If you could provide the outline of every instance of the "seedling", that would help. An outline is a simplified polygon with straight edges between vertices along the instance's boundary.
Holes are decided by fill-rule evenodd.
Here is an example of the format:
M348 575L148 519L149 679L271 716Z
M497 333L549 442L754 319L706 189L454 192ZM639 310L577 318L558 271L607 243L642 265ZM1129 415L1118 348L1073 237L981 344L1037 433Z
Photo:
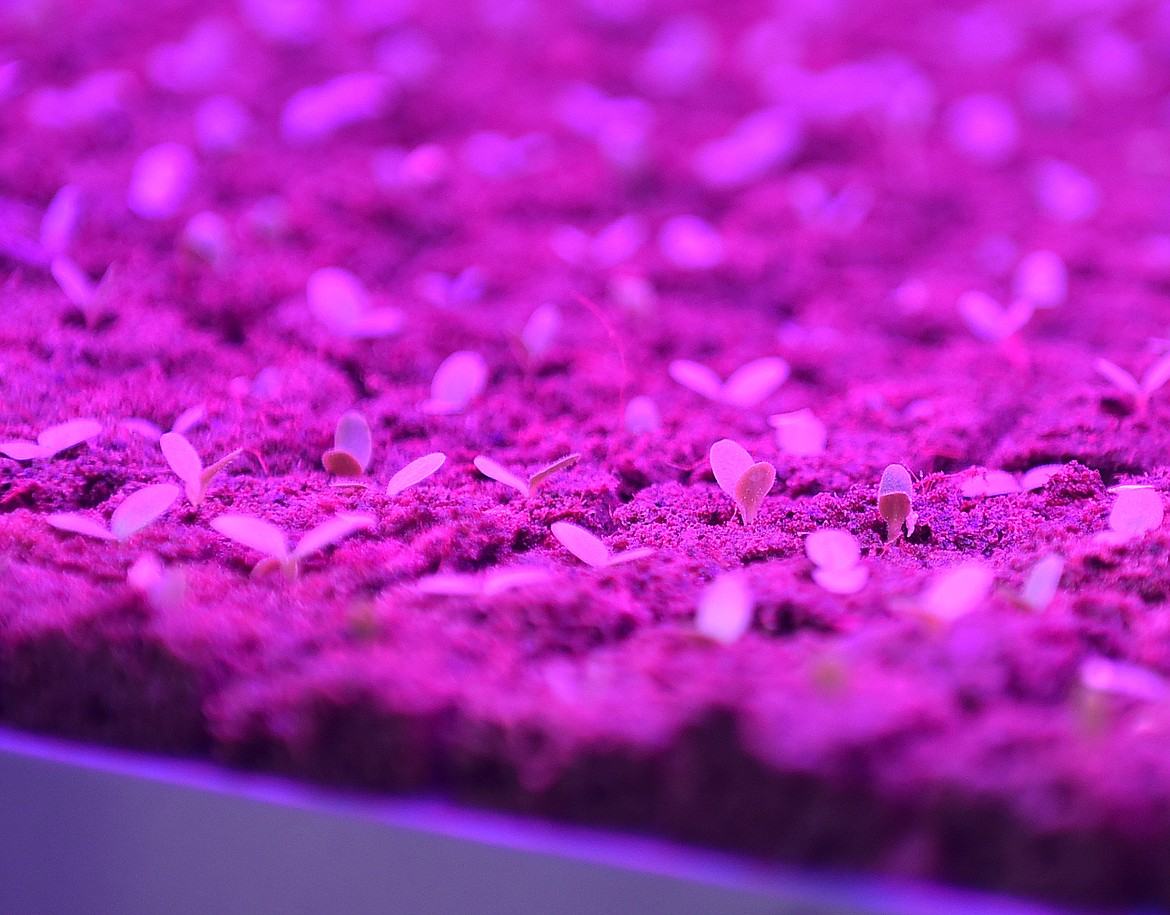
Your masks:
M775 435L777 445L784 453L794 456L810 456L823 453L826 449L827 437L827 427L809 408L793 412L773 415L768 418L769 424L776 430Z
M869 573L867 568L860 564L861 550L856 538L847 531L839 529L821 529L808 534L805 543L806 554L815 567L812 573L813 580L825 590L835 594L852 594L861 590L868 581Z
M165 142L146 150L140 155L132 170L127 197L128 208L142 219L159 220L171 217L179 210L194 182L198 169L197 159L189 148L176 142Z
M764 499L775 481L775 468L769 462L755 462L747 451L737 443L727 438L713 444L710 450L710 464L717 483L732 498L740 512L745 526L749 525L757 515Z
M972 498L981 497L989 497L1033 491L1042 488L1057 473L1064 469L1064 464L1047 464L1031 468L1018 478L1010 472L994 469L979 468L974 475L969 477L962 482L960 489L963 496Z
M349 271L336 267L324 267L311 274L306 285L306 298L311 312L337 336L350 339L376 339L396 334L403 328L403 313L392 307L373 307L361 281Z
M1048 554L1037 561L1029 572L1018 598L1018 602L1027 609L1037 612L1044 610L1055 596L1065 567L1065 560L1057 554Z
M1065 301L1067 293L1067 271L1063 260L1054 252L1046 250L1038 250L1027 255L1019 262L1014 279L1014 292L1018 298L1030 301L1035 308L1050 308L1058 306Z
M735 642L749 630L754 614L754 597L742 570L719 575L705 588L701 596L695 620L696 631L706 638L725 645Z
M430 398L419 406L424 413L439 415L449 415L463 412L485 389L488 375L487 364L480 354L469 351L458 351L449 356L439 366L432 381Z
M164 566L157 556L150 554L143 554L131 565L127 572L127 583L130 588L142 595L151 608L159 612L177 610L184 602L186 590L186 578L181 569L171 566Z
M721 233L707 221L691 214L668 219L661 228L658 239L660 251L667 261L677 267L688 270L703 270L716 267L723 263L726 255L726 246Z
M494 481L502 483L515 489L527 498L533 495L542 483L551 476L576 464L580 458L580 454L572 453L556 460L532 474L526 481L486 456L480 455L473 460L474 466L483 474Z
M185 409L175 420L169 431L184 436L203 421L206 416L206 407L201 404ZM148 420L137 418L131 418L120 422L122 428L155 442L160 440L164 432L158 425Z
M994 573L990 568L980 563L971 562L958 565L938 573L930 582L917 601L917 609L924 616L935 623L948 624L979 607L987 598L994 580Z
M1136 412L1141 415L1147 412L1151 395L1164 386L1170 379L1170 352L1161 357L1146 370L1140 382L1128 372L1109 360L1100 357L1094 360L1094 369L1122 393L1129 396L1133 401Z
M639 395L630 399L624 412L624 425L627 432L634 435L651 434L659 431L662 425L661 416L657 406L649 396Z
M87 327L94 325L102 309L115 271L113 267L108 268L100 280L96 284L69 256L61 255L53 258L50 262L50 273L68 300L81 314Z
M171 484L155 484L142 488L129 496L113 511L108 528L83 515L75 513L51 514L46 519L48 524L58 530L104 540L122 542L160 517L173 503L179 494L179 488Z
M913 492L913 481L905 467L899 464L891 464L883 471L878 490L878 511L887 524L887 539L896 543L903 535L910 536L914 530L918 514L912 510Z
M160 437L159 444L164 456L174 473L184 482L187 499L193 507L197 507L201 504L214 477L233 461L242 454L242 449L235 449L208 467L204 467L198 454L188 440L181 434L174 432L167 432Z
M1164 678L1148 668L1125 662L1107 659L1099 656L1090 656L1082 662L1079 672L1080 681L1083 688L1089 692L1142 701L1159 702L1170 696L1170 686Z
M554 344L561 331L562 321L559 309L551 303L545 303L532 312L521 333L521 341L527 352L530 360L536 361L545 357Z
M73 185L65 185L56 194L45 211L40 225L39 238L40 246L45 256L51 261L66 254L72 245L80 209L80 189Z
M523 587L544 583L553 579L550 570L536 567L517 567L519 568L492 570L481 576L450 573L439 573L419 580L416 585L419 591L426 594L448 596L483 596L488 597Z
M1108 519L1110 531L1097 533L1095 540L1110 544L1120 544L1139 537L1161 526L1164 516L1164 506L1160 495L1151 486L1135 485L1123 485L1111 488L1117 497Z
M421 457L411 462L391 477L386 492L388 496L393 496L415 485L433 474L445 463L446 455L440 452L435 452Z
M258 576L281 570L287 579L292 580L297 577L301 560L357 532L372 529L377 521L370 515L340 514L309 530L294 549L290 550L284 533L269 522L252 516L229 514L219 516L210 522L211 527L224 536L266 555L253 569L252 576Z
M959 298L957 305L960 315L976 337L986 342L1001 343L1013 337L1028 323L1034 312L1034 302L1025 298L1016 299L1006 308L990 296L980 291L968 291Z
M36 442L17 440L0 443L0 453L14 460L25 461L50 458L65 450L87 441L101 433L103 427L94 419L78 419L48 427L38 434Z
M579 266L591 266L605 270L616 267L636 254L648 238L648 230L644 220L639 215L628 215L617 219L592 236L575 227L563 226L556 231L552 238L552 248L565 262Z
M745 364L724 381L712 370L706 366L689 360L675 360L670 363L668 371L672 378L681 385L713 401L739 407L752 407L763 401L786 381L790 373L790 367L786 361L778 357L765 357Z
M322 460L324 468L334 476L351 478L362 476L370 463L372 452L372 440L369 425L361 414L350 410L340 417L335 428L334 447L324 453Z
M430 272L418 278L417 287L420 295L433 305L444 308L465 306L478 301L484 293L485 279L481 270L475 266L470 266L453 276L438 272Z
M554 522L550 528L552 534L570 553L583 562L595 568L603 568L640 559L653 554L655 550L651 548L634 548L613 555L601 539L584 529L574 524L566 522Z

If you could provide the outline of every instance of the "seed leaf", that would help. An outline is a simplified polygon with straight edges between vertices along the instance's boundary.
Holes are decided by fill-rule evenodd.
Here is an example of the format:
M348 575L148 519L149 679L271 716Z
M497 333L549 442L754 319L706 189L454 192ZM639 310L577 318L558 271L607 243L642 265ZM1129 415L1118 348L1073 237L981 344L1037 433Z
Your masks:
M439 452L423 456L411 462L392 476L387 487L387 496L395 495L417 484L437 471L446 462L446 454Z
M343 414L339 419L335 430L334 449L350 455L358 465L361 472L365 471L370 462L372 454L372 439L369 425L362 415L354 411L350 411Z
M1141 387L1135 378L1128 372L1108 359L1097 357L1093 363L1094 369L1107 380L1122 392L1135 396L1141 395Z
M193 447L183 435L173 432L167 432L160 437L159 444L164 456L174 473L187 484L189 499L192 494L192 486L198 494L204 469L201 460ZM192 500L193 504L197 502L196 498Z
M488 370L485 360L477 352L459 351L448 357L438 368L432 381L430 398L421 404L422 411L430 414L447 415L462 412L477 397L481 394L486 386Z
M143 488L130 495L115 509L111 517L110 526L111 533L119 540L125 540L160 517L173 503L179 497L179 488L171 484L154 484Z
M484 476L513 488L526 497L530 496L531 488L528 483L490 458L484 455L479 455L473 460L473 464Z
M290 558L284 533L267 521L252 516L225 514L212 520L209 525L218 532L231 539L278 561L283 562Z
M825 528L814 531L808 535L805 541L806 554L813 564L823 569L839 570L852 568L859 562L861 553L859 543L849 531Z
M723 381L712 369L691 360L673 360L667 369L671 377L679 384L713 401L718 401L722 398Z
M48 427L38 435L37 442L51 456L90 439L98 435L102 430L101 424L95 420L89 419L78 419Z
M47 515L46 521L50 526L62 531L84 535L108 541L117 541L117 537L107 529L98 523L82 515L74 513L64 513Z
M566 522L555 522L550 527L552 534L568 551L583 562L597 569L609 565L610 553L604 542L588 531L576 525Z
M748 363L735 371L722 386L721 398L724 402L735 406L746 407L754 406L768 397L788 379L790 372L789 363L778 357L765 357Z
M576 464L580 458L580 454L574 453L561 457L535 472L529 479L528 484L529 492L534 492L549 477Z
M695 621L696 630L706 637L723 644L730 644L738 640L750 627L754 613L754 599L746 579L742 572L731 572L719 576L706 587L702 593Z
M745 526L751 524L757 515L762 503L775 481L775 468L769 462L760 462L752 465L741 475L735 486L734 498L740 508Z
M373 516L356 514L341 514L318 525L305 534L292 552L291 557L295 560L302 559L342 539L362 530L367 530L375 526L376 520Z
M720 488L734 499L736 486L742 476L754 463L749 453L737 443L729 439L722 439L712 445L709 454L712 471Z

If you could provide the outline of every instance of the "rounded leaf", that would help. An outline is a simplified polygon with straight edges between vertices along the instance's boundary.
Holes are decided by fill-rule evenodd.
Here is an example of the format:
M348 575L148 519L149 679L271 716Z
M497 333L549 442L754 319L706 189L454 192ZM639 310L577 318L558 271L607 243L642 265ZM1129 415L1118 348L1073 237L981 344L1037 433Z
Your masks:
M848 531L840 529L822 529L811 532L807 537L805 543L806 554L815 566L825 569L847 569L856 566L860 559L861 553L860 546L856 538Z
M171 431L177 433L184 435L192 429L199 425L205 419L207 412L205 405L200 404L188 408L181 412L172 425Z
M82 515L73 513L66 513L62 514L52 514L46 517L46 522L54 528L65 532L74 533L109 541L114 541L118 539L114 534L100 524Z
M562 322L559 309L550 302L536 308L528 319L521 333L521 341L527 351L530 358L537 359L542 358L551 348L560 332Z
M754 406L768 397L788 379L790 372L789 364L779 357L766 357L749 362L733 373L723 385L721 400L729 404L742 407Z
M1065 564L1064 559L1056 554L1049 554L1037 561L1028 574L1020 594L1020 600L1027 607L1035 611L1040 611L1047 607L1056 594Z
M101 433L102 427L100 423L92 419L77 419L48 427L39 434L37 441L40 446L53 455L90 439Z
M435 452L419 458L411 462L391 477L387 489L387 495L395 495L420 482L434 473L445 463L446 455L440 452Z
M64 256L58 256L53 258L50 264L50 273L71 304L84 311L93 302L96 291L96 285L73 260Z
M110 524L110 530L117 539L124 540L153 522L165 512L179 496L179 488L170 484L155 484L142 488L129 496L114 510Z
M736 483L734 497L741 510L745 525L751 524L758 512L764 500L774 483L776 474L774 466L767 462L759 462L751 466L744 472Z
M920 598L921 609L926 615L943 622L949 622L977 608L986 599L994 580L994 574L990 568L980 563L967 563L945 570L934 577Z
M225 514L211 520L210 526L224 536L276 560L281 563L290 557L284 533L267 521L252 516Z
M826 449L827 439L827 426L810 410L806 408L795 412L774 415L769 418L769 422L776 430L775 437L777 445L782 452L794 456L809 456L823 453Z
M16 461L26 461L50 457L51 453L41 445L31 442L18 440L0 443L0 453Z
M376 520L373 516L361 514L341 514L314 527L304 535L291 554L293 559L302 559L361 530L367 530L375 526Z
M1115 488L1117 498L1109 516L1109 525L1111 530L1126 537L1136 537L1161 526L1164 516L1164 508L1161 496L1152 488L1144 486L1124 486Z
M736 486L742 476L754 463L749 453L737 443L729 439L722 439L712 445L709 454L709 458L713 474L719 487L734 499L736 498Z
M862 589L868 581L869 575L868 569L861 564L846 568L815 568L811 574L815 582L823 589L834 594L844 595L856 593Z
M555 522L550 527L552 534L570 553L583 562L596 568L608 566L610 558L610 553L605 543L593 534L577 525L566 522Z
M346 453L353 457L362 472L368 467L372 454L372 439L369 425L362 415L355 411L348 411L339 418L335 430L334 449Z
M488 374L488 367L483 357L477 353L469 351L459 351L449 356L438 368L431 383L431 397L421 405L422 412L443 415L461 412L485 390Z
M473 464L479 472L490 479L513 488L526 497L530 495L530 488L529 483L505 468L497 462L484 455L480 455L473 459Z
M668 367L668 372L673 380L685 387L715 402L722 398L723 381L712 369L691 360L673 360Z
M627 432L634 435L654 433L661 429L661 416L657 406L650 397L643 395L632 397L627 404L624 415L624 425Z
M323 323L337 329L346 329L357 321L368 308L369 303L367 294L360 280L350 271L337 267L324 267L313 272L306 283L306 296L310 310Z
M185 482L198 484L201 480L203 469L202 462L194 448L183 435L173 432L169 432L162 435L159 440L159 444L164 456L174 473Z
M720 643L729 644L739 639L749 629L754 613L754 599L745 576L739 571L718 576L702 593L695 621L696 630L701 634Z

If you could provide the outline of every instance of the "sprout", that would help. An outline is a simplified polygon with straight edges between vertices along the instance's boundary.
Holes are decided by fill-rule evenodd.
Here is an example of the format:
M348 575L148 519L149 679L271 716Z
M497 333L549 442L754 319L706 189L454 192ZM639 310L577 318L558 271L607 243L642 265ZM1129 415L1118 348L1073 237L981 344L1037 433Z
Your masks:
M39 240L42 251L51 260L64 256L71 246L76 229L80 207L80 189L73 185L65 185L56 194L45 211L40 225Z
M187 147L175 142L166 142L143 151L132 170L127 200L130 210L143 219L156 220L168 218L178 210L187 195L196 175L197 165L194 155Z
M437 272L430 272L420 277L418 281L419 294L426 300L436 306L445 308L470 304L479 300L484 292L485 280L482 272L477 266L469 266L453 277Z
M370 462L372 453L372 445L370 428L363 416L355 411L348 411L340 417L335 428L334 447L323 454L322 463L327 472L335 476L344 477L360 477L366 470Z
M754 613L754 598L743 571L735 571L718 576L703 590L695 620L696 631L707 638L722 644L730 644L738 640L750 627Z
M374 339L396 334L402 329L403 315L399 310L391 307L373 308L360 280L349 271L336 267L324 267L311 274L306 285L306 298L311 312L337 336L350 339Z
M1017 298L1030 301L1035 308L1051 308L1064 303L1067 293L1067 271L1063 260L1056 253L1046 250L1039 250L1031 253L1022 259L1017 268L1014 279L1014 290Z
M560 458L545 466L534 473L526 481L509 471L493 460L483 455L477 456L473 461L474 466L487 477L515 489L527 498L534 494L539 486L549 477L576 464L580 458L580 454L574 453Z
M440 573L420 579L416 585L419 591L425 594L448 596L492 596L523 587L544 583L553 579L550 570L537 567L517 567L517 568L493 570L482 576L464 574Z
M0 443L0 453L14 460L21 461L51 458L61 452L91 439L101 433L103 427L94 419L77 419L45 428L38 434L36 442L17 440Z
M810 456L823 453L826 449L827 437L827 429L824 423L806 408L798 411L773 415L768 418L768 422L776 430L775 437L777 445L783 453L795 456Z
M1007 309L986 293L975 291L969 291L960 296L957 305L960 315L976 337L986 342L999 343L1013 336L1028 323L1034 313L1034 305L1031 300L1023 298L1017 299Z
M205 469L198 454L188 440L178 432L167 432L160 437L159 444L164 456L172 470L185 484L186 495L192 506L197 507L201 504L214 477L242 453L242 449L235 449Z
M836 594L852 594L858 592L868 582L868 569L860 563L860 547L855 537L847 531L839 529L821 529L808 534L805 543L806 554L815 567L812 574L814 581L827 591Z
M689 360L673 360L669 366L669 374L679 384L713 401L740 407L751 407L763 401L787 380L790 370L788 363L779 357L766 357L749 362L734 372L725 382L710 368Z
M264 554L266 558L257 563L251 574L261 575L280 569L290 581L297 576L301 560L357 532L373 528L376 522L371 515L340 514L309 530L302 538L295 548L290 551L284 533L266 520L250 516L229 514L219 516L210 522L212 528L224 536Z
M1122 392L1133 399L1136 411L1140 414L1144 414L1148 408L1150 396L1170 381L1170 353L1162 356L1147 369L1140 382L1132 375L1109 360L1102 358L1095 359L1093 364L1096 371Z
M627 404L624 413L624 425L627 432L635 435L655 433L661 429L661 418L657 405L650 397L643 395L632 397Z
M467 351L458 351L446 358L437 370L432 381L430 398L419 405L422 412L438 415L449 415L463 412L473 400L482 394L486 386L488 370L485 360L478 353Z
M592 237L578 228L563 225L553 233L551 244L556 254L568 263L579 266L592 265L601 269L611 269L632 257L645 242L649 232L643 219L636 215L628 215L615 220Z
M124 541L160 517L171 505L179 495L179 488L170 484L153 484L145 487L128 496L113 512L108 529L84 515L75 513L53 514L45 518L48 524L58 530L109 541Z
M206 405L199 404L188 408L178 415L169 431L185 436L190 431L201 423L206 417ZM148 420L137 418L131 418L121 422L120 426L151 441L159 442L164 432L158 425Z
M387 487L386 494L391 497L422 481L437 471L446 462L446 454L439 452L435 452L421 457L411 462L392 476Z
M538 360L544 357L554 344L561 331L562 320L559 309L555 305L547 303L533 310L521 333L521 340L531 360Z
M1164 507L1161 497L1152 487L1140 485L1124 485L1112 488L1117 497L1108 519L1110 530L1096 534L1096 541L1112 544L1120 544L1143 535L1161 526L1164 516Z
M629 549L613 555L602 540L579 526L566 522L554 522L550 528L553 535L569 552L586 564L596 568L602 568L632 561L651 555L655 552L652 548L643 548Z
M908 536L913 533L917 517L916 513L912 511L913 485L912 479L906 468L899 464L891 464L883 471L878 490L878 511L887 524L887 539L897 542L904 533Z
M143 554L131 565L127 572L127 583L130 588L143 596L150 607L159 612L178 610L184 601L186 589L186 579L181 569L164 566L157 556L150 554Z
M697 216L677 216L664 223L659 235L659 247L666 260L675 266L689 270L711 269L723 263L725 256L725 244L721 234L708 222Z
M980 563L973 562L961 564L943 571L935 576L918 599L917 606L920 612L930 620L941 623L950 623L975 609L987 598L994 580L994 574L990 568Z
M1161 702L1170 696L1170 686L1164 678L1147 668L1125 662L1112 660L1092 655L1081 663L1079 674L1082 686L1091 692L1144 701Z
M768 462L754 462L746 449L730 439L723 439L713 444L710 450L710 464L717 483L733 499L741 514L745 526L749 525L757 515L764 499L775 481L775 468Z
M1017 479L1015 475L1003 470L976 468L974 474L963 480L960 489L963 496L972 498L979 497L989 497L1033 491L1042 488L1056 474L1065 468L1062 464L1044 464L1030 469Z
M1038 612L1044 610L1050 603L1056 594L1065 565L1064 559L1057 554L1047 554L1035 563L1026 578L1018 599L1025 608Z

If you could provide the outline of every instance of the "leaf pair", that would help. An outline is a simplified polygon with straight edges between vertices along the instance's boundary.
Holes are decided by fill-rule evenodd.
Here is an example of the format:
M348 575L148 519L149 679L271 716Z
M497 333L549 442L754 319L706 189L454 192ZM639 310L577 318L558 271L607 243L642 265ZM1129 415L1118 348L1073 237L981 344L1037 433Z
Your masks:
M367 469L372 456L372 438L369 426L364 418L354 410L340 416L335 430L334 447L323 455L322 462L326 470L334 476L349 478L360 477ZM421 457L411 462L392 476L386 490L387 496L393 496L420 482L438 470L446 460L445 454L438 452Z
M1016 299L1006 308L988 294L978 291L969 291L960 296L957 306L960 315L973 334L981 340L994 343L1002 342L1018 333L1033 316L1035 306L1031 300L1024 298Z
M805 543L806 554L815 567L812 576L816 583L830 593L841 594L852 594L861 590L869 579L868 569L860 563L861 553L859 543L850 532L840 529L821 529L808 534Z
M25 461L50 458L61 452L84 442L100 434L102 430L101 424L93 419L78 419L47 427L39 433L35 442L24 440L17 440L0 443L0 453L14 460Z
M309 530L291 551L284 533L268 521L252 516L228 514L219 516L210 522L211 527L224 536L266 555L253 569L253 575L260 575L279 569L291 580L297 576L301 560L357 532L373 528L376 522L374 516L357 514L340 514Z
M199 404L188 408L178 415L169 431L185 436L190 430L198 426L206 417L206 405ZM148 420L137 418L131 418L120 422L121 427L152 441L159 441L164 433L163 429L156 424Z
M1093 364L1096 371L1123 393L1132 397L1138 414L1143 414L1147 411L1151 395L1170 381L1170 352L1160 358L1146 370L1139 382L1134 376L1114 363L1104 358L1096 358Z
M764 499L775 482L775 468L769 462L755 462L747 451L737 443L727 438L713 444L710 450L710 464L717 483L733 500L740 512L745 526L749 525L756 517Z
M632 257L647 240L648 230L644 219L637 215L628 215L617 219L592 236L575 227L563 226L556 231L552 238L552 249L567 263L579 266L592 266L601 269L611 269Z
M45 519L48 524L58 530L109 541L124 541L160 517L173 503L180 493L178 487L170 484L155 484L142 488L129 496L113 511L108 528L83 515L75 513L52 514Z
M668 367L669 374L679 384L713 401L739 407L751 407L763 401L786 381L790 373L790 367L786 361L778 357L765 357L748 363L738 369L725 381L709 367L689 360L673 360Z
M565 456L554 461L532 474L527 481L503 467L495 461L483 455L477 456L473 461L474 466L486 477L515 489L527 498L534 494L540 485L550 476L576 464L580 458L579 454L573 453Z
M586 564L596 568L603 568L636 560L651 555L655 552L652 548L638 548L626 550L620 553L612 553L602 540L586 530L569 522L555 522L550 527L552 534L569 552Z
M159 444L164 456L174 473L184 482L186 495L191 505L197 508L203 501L210 484L216 475L234 460L242 454L242 449L235 449L208 467L204 467L198 453L184 436L176 432L167 432L160 437Z
M306 296L311 312L337 336L352 339L372 339L395 335L401 330L404 318L400 310L389 307L374 308L361 281L349 271L336 267L324 267L313 272L306 285Z

